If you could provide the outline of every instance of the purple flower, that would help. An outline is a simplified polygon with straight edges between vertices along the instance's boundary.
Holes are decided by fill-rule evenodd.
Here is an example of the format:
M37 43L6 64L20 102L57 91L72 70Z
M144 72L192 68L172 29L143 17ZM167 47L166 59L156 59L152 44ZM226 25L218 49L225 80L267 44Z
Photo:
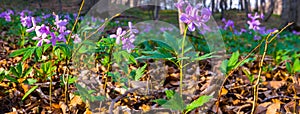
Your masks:
M114 34L110 35L110 38L116 38L116 43L119 44L120 44L120 41L122 37L125 37L123 36L127 33L126 32L125 30L124 32L120 26L117 30L116 34Z
M74 42L76 44L81 42L81 40L78 34L75 34L70 37L74 39L73 43Z
M12 10L8 10L4 12L3 11L0 15L0 18L5 18L6 21L9 22L11 21L11 15L15 14L14 13Z
M40 17L36 17L36 23L41 23L42 22L42 18Z
M135 37L136 36L132 35L128 38L122 37L122 49L127 50L129 53L131 50L132 49L135 47L133 43L135 39Z
M31 32L35 30L36 26L36 22L34 17L31 17L32 25L33 26L25 31L27 32Z
M247 32L247 30L243 28L241 28L240 31L242 33Z
M50 43L50 40L46 39L47 37L50 33L49 27L44 25L43 23L41 26L37 26L35 27L35 31L37 36L31 39L35 40L39 40L38 44L36 45L38 46L42 46L43 42Z
M254 36L254 40L260 40L262 38L260 36L256 35Z
M135 28L132 24L132 22L128 22L128 24L129 30L131 34L135 34L139 32L138 29Z
M19 15L24 17L25 15L32 16L33 12L29 10L25 9L26 10L22 10L19 14L21 14Z
M183 5L187 2L186 1L180 0L178 0L178 2L174 4L175 6L176 7L180 10L182 10Z
M226 21L225 17L224 19L223 17L222 22L225 23L224 29L227 30L228 27L234 28L234 21L230 20Z
M51 37L50 42L52 42L52 46L55 46L57 41L58 41L58 39L55 34L56 33L51 32L50 35Z
M206 30L210 30L208 26L205 24L210 18L211 14L210 10L206 8L202 8L201 11L201 15L199 15L200 10L197 8L199 8L198 4L196 7L192 7L189 3L186 4L188 4L186 8L184 13L181 14L180 19L180 20L188 25L189 32L190 31L195 31L195 28L198 27L198 28L203 27L205 31Z
M249 29L258 30L260 29L259 25L262 23L258 22L260 21L256 19L261 18L261 16L257 15L257 14L256 12L254 16L253 16L250 14L248 14L248 18L249 16L250 20L246 22L249 24Z
M22 26L27 27L31 27L32 25L32 21L31 18L32 20L31 16L24 16L26 17L21 16L20 19Z
M51 14L44 14L43 12L42 17L44 19L46 19L51 17Z
M57 15L55 15L55 20L54 24L55 24L60 33L62 33L66 30L66 26L68 23L69 22L65 19L63 20L59 20L59 16Z
M293 30L292 33L296 35L300 35L300 32L298 32L295 30Z

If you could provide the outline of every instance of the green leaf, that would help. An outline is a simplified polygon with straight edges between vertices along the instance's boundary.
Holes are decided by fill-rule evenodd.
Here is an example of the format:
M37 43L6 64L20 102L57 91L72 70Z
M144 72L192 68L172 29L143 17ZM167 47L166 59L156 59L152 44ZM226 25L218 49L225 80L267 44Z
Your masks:
M15 57L23 54L29 49L31 48L29 47L30 48L26 48L20 49L15 51L11 53L10 53L9 57Z
M287 71L291 74L293 73L291 64L288 62L286 62L286 67Z
M32 72L32 67L30 67L24 74L23 76L26 77L28 75Z
M70 58L72 55L71 49L70 49L69 45L63 44L59 44L59 48L62 50L64 55L68 58Z
M23 83L30 85L32 85L36 83L38 81L36 79L30 78L29 79L25 79L27 80Z
M43 45L44 49L43 47L43 52L44 52L51 46L53 45L51 44L47 44Z
M25 52L23 56L22 61L24 61L29 58L31 57L35 50L35 48L31 48Z
M23 73L23 65L20 63L18 63L16 67L18 69L16 69L18 73L18 74L20 77Z
M166 103L167 102L169 102L167 100L163 99L155 99L157 100L152 100L152 102L154 102L160 105L162 105Z
M203 105L203 104L208 102L212 97L213 96L207 96L206 95L199 97L199 98L191 103L192 104L187 105L186 109L187 111L185 113L189 112Z
M122 51L120 52L123 57L129 59L129 61L135 64L137 64L136 60L135 59L131 54L126 51Z
M11 81L17 83L19 82L14 78L8 75L7 75L4 77Z
M166 93L166 97L169 99L170 99L174 96L175 92L172 90L166 90L165 93Z
M179 49L180 47L178 43L178 40L173 37L172 35L167 32L163 32L165 33L163 34L165 38L166 41L169 41L166 43L176 51L179 52L180 50Z
M223 62L222 60L222 63L220 67L221 72L226 75L228 71L227 72L227 68L228 60L224 60Z
M36 57L39 59L42 57L42 52L43 54L42 47L36 47L35 52Z
M215 57L217 56L213 56L211 55L215 53L216 52L213 52L206 54L196 58L193 60L202 60Z
M294 72L300 72L300 63L299 59L296 59L294 62L293 66Z
M227 70L230 70L235 66L238 61L239 55L239 51L235 51L237 52L234 52L229 60L227 65L229 69Z
M25 94L22 98L22 102L25 98L26 100L26 97L30 94L36 89L38 88L38 85L37 85L33 87L25 93Z
M144 66L139 68L136 70L136 74L134 78L135 81L138 81L143 75L145 71L145 69L147 65L146 63Z
M173 97L164 104L163 103L162 107L167 108L173 110L183 111L185 108L186 107L183 100L179 94L175 93Z

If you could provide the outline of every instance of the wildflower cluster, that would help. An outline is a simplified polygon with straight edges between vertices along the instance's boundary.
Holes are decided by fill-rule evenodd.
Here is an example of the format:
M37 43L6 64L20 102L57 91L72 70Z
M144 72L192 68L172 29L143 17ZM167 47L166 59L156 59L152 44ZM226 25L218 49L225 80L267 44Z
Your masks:
M57 27L54 27L50 28L50 27L44 24L38 25L34 17L32 17L26 16L21 18L22 25L26 27L30 27L31 25L31 28L27 29L26 32L31 32L35 31L36 35L36 36L31 39L36 40L38 40L37 46L42 46L45 41L48 45L48 43L52 43L52 46L55 46L57 42L65 42L66 44L66 36L70 34L71 31L66 29L68 28L66 26L68 23L67 19L60 20L58 15L52 14L55 16L55 20L54 25ZM71 37L74 38L74 43L79 43L81 40L76 33L75 35ZM51 39L50 40L47 38L51 37ZM31 20L31 24L30 22Z
M116 44L122 44L122 49L127 50L129 52L135 47L133 43L134 42L136 37L135 34L137 34L139 31L133 26L131 22L128 22L128 28L129 28L128 32L121 29L123 28L119 27L118 26L116 33L117 34L114 34L110 35L110 38L116 38Z
M190 31L195 31L196 27L199 29L202 27L204 30L208 30L209 31L210 29L205 23L209 21L211 15L211 11L207 8L202 8L200 11L201 6L202 5L198 4L194 7L192 7L190 3L187 1L179 0L175 5L178 9L179 10L183 12L180 16L180 21L181 21L187 24L189 32ZM186 6L185 11L182 11L184 6Z
M12 10L9 10L5 11L0 14L0 18L3 18L8 22L12 21L11 20L11 15L14 15L14 12Z
M257 13L257 11L253 17L251 14L248 14L248 18L251 19L246 22L249 24L249 29L252 29L256 31L260 29L260 24L261 24L259 20L257 19L263 19L264 15L263 17L263 14L259 15Z
M225 25L223 29L226 30L230 27L232 29L234 29L234 21L230 20L225 21L227 20L224 18L223 17L222 21Z

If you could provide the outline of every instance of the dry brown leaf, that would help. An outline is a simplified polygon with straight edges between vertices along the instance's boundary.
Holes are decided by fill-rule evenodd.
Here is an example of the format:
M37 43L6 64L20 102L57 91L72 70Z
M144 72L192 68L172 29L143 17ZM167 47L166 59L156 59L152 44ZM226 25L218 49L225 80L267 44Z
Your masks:
M273 103L269 102L265 102L260 104L259 104L256 109L255 114L258 114L265 113L265 111L266 111L268 106Z
M72 100L71 99L70 104L72 107L77 107L75 106L79 105L83 104L82 99L81 100L80 96L74 96Z
M270 87L274 89L278 89L283 86L286 82L284 81L269 81L268 84L269 89Z
M272 101L274 102L274 103L270 105L267 109L267 110L266 114L276 114L278 110L279 112L280 108L281 101L277 99L276 99Z
M61 108L63 114L66 114L68 106L67 108L67 106L64 102L60 101L59 104L60 109Z
M87 108L85 112L83 113L86 114L92 114L92 112Z
M222 88L221 95L226 95L228 92L228 90L224 88Z
M143 112L147 112L150 111L151 107L147 105L143 104L141 107L143 111Z

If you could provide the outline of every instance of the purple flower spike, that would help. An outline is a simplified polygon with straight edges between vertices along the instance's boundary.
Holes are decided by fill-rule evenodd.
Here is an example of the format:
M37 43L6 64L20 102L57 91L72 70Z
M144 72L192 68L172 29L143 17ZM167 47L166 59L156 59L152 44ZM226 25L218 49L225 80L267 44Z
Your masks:
M129 53L135 46L133 44L133 43L135 39L133 38L136 36L129 36L131 37L127 38L122 37L122 49L127 50Z
M138 29L135 28L132 24L132 22L128 22L128 24L129 30L131 34L138 33L139 32Z
M26 17L21 16L20 19L22 26L27 27L31 27L32 25L32 20L30 19L33 19L29 16L24 16Z
M248 14L248 18L249 16L250 20L246 22L249 24L249 29L258 30L261 28L259 27L261 23L260 24L259 20L256 20L262 17L260 16L256 13L255 14L253 17L251 14Z
M175 6L176 7L180 10L182 10L183 5L187 2L186 1L180 0L178 0L178 2L174 4Z
M78 34L75 34L70 37L74 39L73 43L75 43L76 44L81 42L81 40Z
M185 3L187 3L187 6L184 13L181 14L180 19L183 22L187 24L189 32L190 31L195 31L196 27L197 27L199 30L201 26L204 30L208 30L209 31L210 29L205 23L209 21L211 14L210 10L207 8L203 8L200 10L198 9L202 6L199 4L198 4L194 7L192 7L190 3L186 2ZM179 5L180 2L177 4ZM201 15L198 14L201 13Z
M116 43L119 44L120 44L120 41L122 37L126 34L126 31L123 31L121 27L120 26L117 30L116 34L114 34L110 35L110 38L116 38Z
M31 32L35 30L36 26L36 22L34 17L31 17L32 25L33 26L25 31L27 32Z

